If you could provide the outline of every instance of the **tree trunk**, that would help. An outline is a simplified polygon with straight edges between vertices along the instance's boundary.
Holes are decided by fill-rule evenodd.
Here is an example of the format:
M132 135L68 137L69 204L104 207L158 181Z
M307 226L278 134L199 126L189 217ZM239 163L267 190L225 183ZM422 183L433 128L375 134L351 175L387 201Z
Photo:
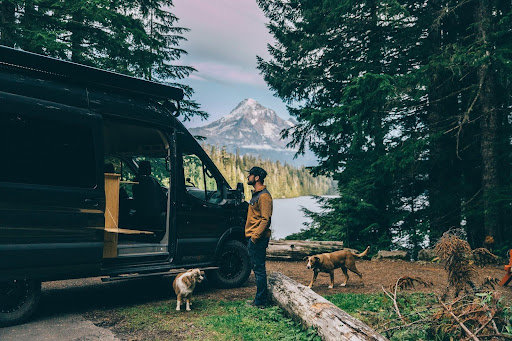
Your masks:
M497 197L499 185L497 143L498 139L499 129L496 94L496 78L491 63L489 47L487 47L488 41L488 33L491 27L490 18L490 7L488 1L482 0L476 8L476 19L478 23L478 35L479 39L486 49L485 54L488 60L480 69L478 73L480 92L479 102L482 114L481 125L482 132L481 147L483 166L482 182L483 190L484 215L485 221L484 226L486 234L493 237L497 241L502 241L501 228L499 223L500 219L499 208Z
M5 1L0 1L0 44L5 46L14 47L16 38L15 25L15 5L11 1L7 1L3 0Z
M359 320L351 316L336 306L307 287L292 280L281 273L277 272L273 272L268 276L269 290L275 303L277 303L295 319L299 320L304 326L316 328L318 335L324 340L342 341L347 340L354 341L361 340L388 340Z
M462 163L464 182L464 203L463 212L466 223L466 229L468 237L468 242L473 249L481 247L486 235L484 228L484 222L482 204L482 163L480 145L481 147L481 129L478 121L475 123L468 124L464 130L465 146L466 150L463 152ZM470 117L473 122L477 117Z
M430 240L431 244L437 242L444 232L453 227L459 227L461 220L460 171L460 163L457 155L458 149L456 131L448 132L459 124L459 109L456 93L460 86L454 78L453 71L440 64L432 69L428 97L428 113L427 122L431 141L429 147L429 177L428 181L429 197L429 206ZM439 55L447 44L453 43L456 37L457 25L452 17L448 16L440 20L437 26L430 33L431 50L433 55ZM440 1L433 1L431 5L434 13L440 13L443 6Z
M267 259L288 260L301 260L306 256L322 253L327 253L337 251L343 249L343 242L329 241L313 241L291 240L283 240L278 241L272 240L269 244L267 251ZM354 250L353 252L358 252Z
M459 227L461 220L460 175L460 162L457 157L457 149L456 138L452 135L445 132L451 127L444 122L455 122L457 110L456 103L456 98L442 99L450 89L442 89L438 82L445 82L446 77L450 76L440 70L440 74L436 75L437 80L434 82L436 89L430 93L433 103L429 105L429 128L432 135L438 135L430 142L429 164L429 204L430 236L431 242L435 242L441 237L444 232L453 227Z
M38 19L38 14L33 0L26 0L24 8L24 14L21 20L21 25L23 32L23 36L19 44L22 49L28 51L40 54L44 54L43 51L44 46L41 46L38 36L40 35L41 31L46 31L43 25L44 17L41 15Z
M78 63L85 63L85 50L84 46L83 46L86 34L85 33L84 15L78 9L77 12L73 13L67 27L71 34L71 61Z

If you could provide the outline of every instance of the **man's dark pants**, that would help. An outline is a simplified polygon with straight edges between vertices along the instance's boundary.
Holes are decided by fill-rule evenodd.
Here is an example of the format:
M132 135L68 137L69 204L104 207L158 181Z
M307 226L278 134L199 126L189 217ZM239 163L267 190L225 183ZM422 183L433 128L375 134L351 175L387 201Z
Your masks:
M266 249L269 243L269 237L262 237L255 243L252 242L251 238L247 238L248 242L248 246L249 254L251 260L252 268L256 278L257 290L254 302L255 305L266 305L268 292L267 287L267 277L265 264L266 256Z

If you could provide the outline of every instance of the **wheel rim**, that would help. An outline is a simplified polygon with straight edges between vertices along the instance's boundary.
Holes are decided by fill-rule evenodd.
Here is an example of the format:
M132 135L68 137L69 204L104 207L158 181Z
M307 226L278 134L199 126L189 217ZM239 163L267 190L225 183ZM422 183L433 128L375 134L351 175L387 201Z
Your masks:
M0 305L0 313L11 313L16 311L22 307L27 301L29 297L30 293L30 284L28 280L14 280L7 282L0 282L0 297L3 297L2 302Z
M243 271L244 260L242 256L237 252L233 250L227 250L222 253L220 266L219 269L219 274L224 278L230 280L238 277Z

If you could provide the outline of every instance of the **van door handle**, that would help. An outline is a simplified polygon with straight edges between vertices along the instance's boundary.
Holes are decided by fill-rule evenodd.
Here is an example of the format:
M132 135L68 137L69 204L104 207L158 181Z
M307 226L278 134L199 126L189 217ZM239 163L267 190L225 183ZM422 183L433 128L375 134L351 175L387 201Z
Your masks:
M98 200L86 198L85 201L85 203L92 205L94 207L98 207L99 205L100 204L96 201Z

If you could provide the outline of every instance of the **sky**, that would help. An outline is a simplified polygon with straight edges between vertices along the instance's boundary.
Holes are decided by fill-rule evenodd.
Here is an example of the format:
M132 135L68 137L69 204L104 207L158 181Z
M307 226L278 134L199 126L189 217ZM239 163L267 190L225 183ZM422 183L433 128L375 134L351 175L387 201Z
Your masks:
M256 55L268 60L270 55L267 50L267 44L273 42L273 37L269 34L265 24L267 20L255 0L174 0L173 12L179 19L177 26L191 29L183 35L188 41L181 43L180 47L187 51L189 55L183 55L180 59L180 64L192 66L198 70L189 77L181 82L191 86L195 92L193 97L210 116L206 122L195 118L189 122L184 122L187 127L201 126L218 119L230 113L238 103L247 98L253 98L265 107L272 109L281 117L286 119L290 117L286 109L286 105L279 98L275 97L264 81L257 68Z

